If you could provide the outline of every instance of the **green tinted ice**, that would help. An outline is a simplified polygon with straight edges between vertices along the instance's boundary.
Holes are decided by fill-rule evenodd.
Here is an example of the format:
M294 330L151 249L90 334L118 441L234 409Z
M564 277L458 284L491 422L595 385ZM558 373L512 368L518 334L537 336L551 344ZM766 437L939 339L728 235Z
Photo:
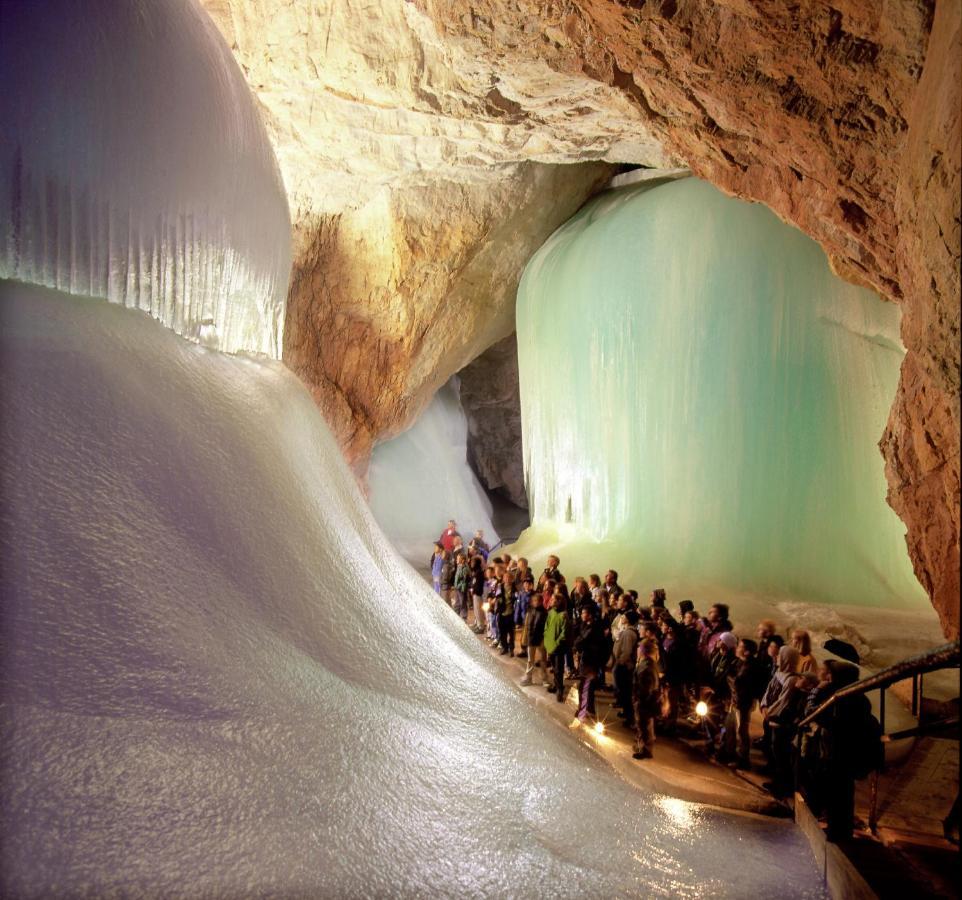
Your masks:
M551 238L529 263L519 288L517 315L526 476L535 530L545 529L562 543L609 542L599 561L625 559L656 582L706 584L818 601L889 605L928 605L907 558L903 525L887 505L883 461L877 447L894 396L902 354L897 307L832 275L822 248L764 208L726 197L705 182L693 179L611 191L594 200Z

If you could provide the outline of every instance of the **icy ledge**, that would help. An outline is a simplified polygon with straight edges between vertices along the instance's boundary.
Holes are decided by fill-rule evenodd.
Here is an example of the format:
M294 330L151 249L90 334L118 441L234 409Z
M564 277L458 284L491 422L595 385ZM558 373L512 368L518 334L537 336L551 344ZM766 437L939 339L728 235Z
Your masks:
M544 722L452 613L395 553L374 523L327 427L302 384L281 365L209 352L128 309L0 281L3 517L4 701L0 892L7 896L123 895L532 897L554 884L563 896L824 896L806 841L787 823L736 817L685 804L684 817L624 784L593 752ZM574 843L563 824L590 821Z

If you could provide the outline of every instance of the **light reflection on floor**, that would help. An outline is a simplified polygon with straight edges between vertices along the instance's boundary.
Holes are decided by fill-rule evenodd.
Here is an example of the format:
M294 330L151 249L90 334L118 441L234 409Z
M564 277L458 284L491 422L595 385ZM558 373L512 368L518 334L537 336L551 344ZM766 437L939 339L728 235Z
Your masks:
M684 834L695 826L694 804L680 799L665 796L661 796L654 801L677 828L677 834Z

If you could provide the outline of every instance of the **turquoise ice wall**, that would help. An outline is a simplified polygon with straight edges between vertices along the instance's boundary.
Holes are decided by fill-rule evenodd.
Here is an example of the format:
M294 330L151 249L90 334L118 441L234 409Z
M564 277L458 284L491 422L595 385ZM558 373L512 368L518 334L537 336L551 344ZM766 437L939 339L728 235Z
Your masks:
M597 564L626 559L651 583L697 583L815 601L893 606L929 605L908 561L902 524L885 503L886 485L878 444L903 360L897 307L832 275L822 248L763 207L727 197L703 181L693 179L609 191L588 204L541 248L526 268L518 293L517 316L526 475L535 533L545 528L563 543L605 542Z

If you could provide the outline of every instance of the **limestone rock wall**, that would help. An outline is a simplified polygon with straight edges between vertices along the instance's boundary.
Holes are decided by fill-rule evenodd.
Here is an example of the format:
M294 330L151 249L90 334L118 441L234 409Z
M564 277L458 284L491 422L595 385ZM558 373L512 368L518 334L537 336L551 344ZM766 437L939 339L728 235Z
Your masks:
M426 180L421 186L408 182L401 191L385 187L364 206L310 221L307 249L296 258L285 331L284 360L307 384L330 421L349 460L363 474L373 442L392 435L414 420L441 384L492 344L514 330L514 297L524 263L559 224L565 221L610 175L609 165L559 166L525 163L500 171L498 179L480 179L475 182Z
M764 203L822 243L838 273L902 304L907 358L883 444L892 504L907 524L909 553L950 634L958 633L959 535L959 122L960 92L959 0L847 0L791 4L776 0L387 0L375 4L352 0L202 0L227 38L261 103L289 194L295 227L295 262L284 357L309 385L360 470L372 442L405 427L436 386L509 331L514 285L524 261L537 244L599 185L602 169L557 168L556 164L596 161L664 166L683 164L730 193Z
M468 422L468 462L486 488L501 493L517 506L528 509L523 460L517 336L512 334L488 348L460 372L461 400Z

